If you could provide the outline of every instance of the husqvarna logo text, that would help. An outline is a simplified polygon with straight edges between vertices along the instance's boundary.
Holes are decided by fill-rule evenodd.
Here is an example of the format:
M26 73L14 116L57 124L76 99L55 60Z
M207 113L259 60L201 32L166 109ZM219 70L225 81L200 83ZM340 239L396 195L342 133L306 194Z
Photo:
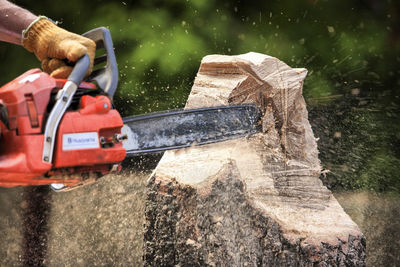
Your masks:
M73 138L69 137L68 139L68 143L70 144L75 143L85 143L96 142L96 139L94 138L83 138L77 139L79 138Z
M85 133L64 134L63 137L63 142L62 149L65 150L75 150L86 149L99 148L99 140L97 132L87 132Z

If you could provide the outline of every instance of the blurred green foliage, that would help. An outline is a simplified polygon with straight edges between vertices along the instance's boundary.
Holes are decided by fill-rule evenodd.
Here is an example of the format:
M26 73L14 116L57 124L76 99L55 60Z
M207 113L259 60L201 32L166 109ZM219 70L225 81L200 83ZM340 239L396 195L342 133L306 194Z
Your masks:
M400 153L399 115L400 10L399 3L391 0L353 0L343 1L321 0L228 1L176 0L105 1L101 0L85 1L73 0L60 2L47 0L37 1L20 0L15 3L32 10L35 14L44 14L60 22L62 27L74 32L81 33L99 26L106 26L111 30L120 71L120 84L115 100L116 105L123 115L129 115L173 108L183 107L202 57L208 54L238 54L254 51L277 57L293 67L306 67L309 71L304 87L304 94L309 105L314 132L322 139L319 143L323 165L332 171L324 180L328 186L352 189L369 189L381 191L400 191L398 170ZM3 84L30 68L39 66L33 55L13 45L3 44L0 49L2 75L0 80Z

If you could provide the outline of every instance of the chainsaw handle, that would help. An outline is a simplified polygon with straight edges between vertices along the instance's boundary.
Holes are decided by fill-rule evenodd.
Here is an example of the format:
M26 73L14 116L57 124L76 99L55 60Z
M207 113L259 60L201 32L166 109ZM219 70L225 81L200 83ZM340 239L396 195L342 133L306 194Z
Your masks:
M71 73L68 78L68 81L70 81L74 83L78 86L82 81L88 71L90 67L90 59L88 54L86 54L78 60L75 65Z
M62 118L73 99L75 93L90 67L90 59L88 54L86 54L78 60L75 65L72 71L62 89L58 91L56 97L56 101L51 111L48 116L44 130L44 137L43 146L42 161L46 163L50 163L52 162L55 144L56 134L57 134L58 126Z
M83 36L88 38L92 40L96 43L96 52L104 51L104 55L96 56L94 60L93 72L89 75L88 80L95 81L100 89L101 89L107 94L110 99L112 99L117 87L118 81L118 69L116 60L114 50L113 44L110 32L107 28L103 27L99 27L83 34ZM103 66L105 61L107 63Z

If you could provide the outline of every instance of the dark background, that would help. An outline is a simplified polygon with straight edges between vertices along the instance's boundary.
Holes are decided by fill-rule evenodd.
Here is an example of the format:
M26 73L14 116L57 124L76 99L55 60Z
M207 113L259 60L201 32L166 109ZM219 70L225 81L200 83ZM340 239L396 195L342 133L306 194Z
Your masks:
M183 107L188 95L202 57L209 54L239 54L251 51L267 54L279 58L292 67L304 67L309 70L304 86L304 94L315 136L319 138L320 159L324 168L330 172L321 178L326 186L334 191L345 204L348 191L375 196L372 203L383 203L382 213L369 209L363 210L365 216L381 216L385 226L382 235L400 236L399 229L389 222L399 220L397 208L389 203L394 197L398 203L400 192L399 168L400 164L400 122L399 117L400 95L400 2L387 0L358 0L336 1L321 0L227 1L179 0L161 1L153 0L131 1L76 0L62 1L47 0L35 1L13 1L37 14L45 15L58 22L61 27L77 33L82 33L99 26L105 26L109 28L113 37L120 75L120 83L114 103L124 116ZM34 56L19 46L3 43L0 47L0 84L4 84L28 69L41 66ZM389 263L400 261L398 253L399 243L393 243L388 245L388 249L381 252L382 258ZM373 233L373 226L361 230ZM377 225L371 222L364 225Z

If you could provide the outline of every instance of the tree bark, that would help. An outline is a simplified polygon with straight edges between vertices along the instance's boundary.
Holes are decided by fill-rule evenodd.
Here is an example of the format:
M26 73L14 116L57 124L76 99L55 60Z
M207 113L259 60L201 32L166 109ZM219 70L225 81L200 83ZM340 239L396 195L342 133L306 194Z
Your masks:
M252 136L214 144L166 152L148 181L145 215L146 219L144 239L144 265L161 266L171 265L190 266L260 266L365 265L366 240L357 226L343 210L331 193L320 181L321 168L318 156L317 143L308 120L308 114L302 93L303 81L307 73L306 69L291 68L276 58L256 53L234 56L209 55L203 59L185 108L194 108L245 103L256 103L265 114L261 120L263 132Z

